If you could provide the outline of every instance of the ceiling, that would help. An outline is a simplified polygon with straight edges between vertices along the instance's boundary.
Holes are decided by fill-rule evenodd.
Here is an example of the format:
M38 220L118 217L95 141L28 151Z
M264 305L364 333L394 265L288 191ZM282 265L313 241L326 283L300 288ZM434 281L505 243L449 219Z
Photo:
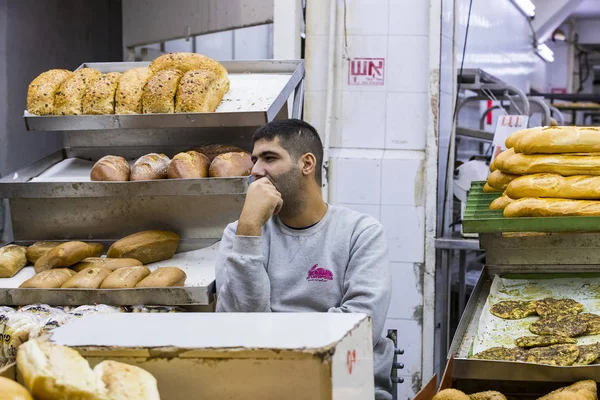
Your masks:
M570 16L576 18L600 18L600 0L584 0L580 5Z

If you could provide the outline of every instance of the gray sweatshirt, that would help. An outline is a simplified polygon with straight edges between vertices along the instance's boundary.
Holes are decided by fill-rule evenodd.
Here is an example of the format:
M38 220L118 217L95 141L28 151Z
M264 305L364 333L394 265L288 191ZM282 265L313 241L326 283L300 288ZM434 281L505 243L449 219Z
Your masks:
M391 295L391 272L388 257L387 241L381 224L373 218L346 208L329 205L325 216L315 225L305 229L293 229L286 226L276 217L272 217L262 228L262 237L236 236L237 222L228 225L222 237L216 267L217 303L217 312L333 312L364 313L372 317L373 333L376 399L391 399L391 367L393 359L393 343L382 335Z

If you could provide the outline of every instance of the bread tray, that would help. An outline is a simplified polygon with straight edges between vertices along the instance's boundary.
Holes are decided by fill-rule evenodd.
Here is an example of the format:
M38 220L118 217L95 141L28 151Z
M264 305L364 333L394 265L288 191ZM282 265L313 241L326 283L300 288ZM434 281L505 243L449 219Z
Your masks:
M468 195L466 209L463 218L463 232L468 233L491 233L514 232L596 232L600 230L600 217L586 217L582 216L566 217L531 217L505 218L503 215L503 210L489 210L489 206L493 200L500 197L501 193L486 193L482 191L486 181L476 181L471 184L471 189Z
M229 73L231 88L215 112L207 113L144 114L136 115L89 115L67 116L37 116L24 111L24 117L28 131L80 131L126 129L179 128L242 127L252 126L257 127L274 120L295 90L303 91L304 60L257 60L255 61L227 61L221 62ZM78 68L91 67L103 72L123 72L131 68L148 66L149 62L86 63ZM302 95L296 95L294 109L299 110Z
M470 358L474 339L483 309L489 295L494 275L506 276L511 275L517 279L520 275L529 279L547 276L558 277L565 273L565 267L561 265L524 265L495 267L487 264L483 269L480 277L470 297L451 344L448 359L454 358L453 364L452 378L458 380L480 380L524 382L573 382L585 379L600 381L600 365L576 366L567 366L563 367L521 362L497 361L482 360ZM597 265L576 266L568 269L569 276L581 274L598 274Z
M136 305L135 304L180 306L209 305L213 302L215 290L215 265L219 242L198 250L177 253L172 259L146 265L151 271L161 266L177 266L183 269L188 276L185 287L149 288L115 289L23 289L17 288L21 283L35 274L32 266L27 266L11 278L0 278L0 304L10 306L19 306L40 303L55 306L75 306L87 304L105 304L117 306Z

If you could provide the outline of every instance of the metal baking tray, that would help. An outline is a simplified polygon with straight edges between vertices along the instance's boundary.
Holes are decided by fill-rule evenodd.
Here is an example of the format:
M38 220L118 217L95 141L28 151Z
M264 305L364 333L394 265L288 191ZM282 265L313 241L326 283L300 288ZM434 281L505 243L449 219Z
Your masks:
M551 274L555 275L565 273L566 269L564 265L535 265L495 266L487 265L483 269L480 277L471 295L468 303L462 316L451 345L448 358L454 358L452 377L459 380L489 380L521 382L573 382L584 379L593 379L600 382L600 365L578 366L561 367L519 362L478 360L468 358L482 311L489 294L494 275L545 274ZM568 273L598 273L598 265L581 265L579 266L569 266Z
M296 89L295 103L301 101L303 88L304 60L258 60L256 61L223 61L223 65L228 71L231 83L230 89L215 112L209 113L142 114L138 115L89 115L67 116L37 116L24 111L24 117L28 131L77 131L127 129L185 128L260 126L275 119ZM101 72L123 72L131 68L147 66L149 62L86 63L78 68L88 67L95 68ZM294 104L295 109L301 105Z
M0 179L0 198L18 199L63 198L96 198L119 197L126 198L152 196L195 196L218 195L245 195L251 177L213 178L183 179L166 179L146 181L110 182L89 181L89 174L94 160L90 161L88 166L85 162L86 154L79 149L64 148L37 162L14 173ZM70 160L81 160L81 164L72 164L61 167L61 163ZM121 154L120 149L116 148L109 150L102 150L108 154ZM46 179L38 178L45 174L49 175Z
M215 265L218 243L213 243L207 247L198 250L177 253L172 259L146 265L152 270L160 266L178 266L186 271L188 277L185 287L152 288L112 289L21 289L17 286L35 274L32 266L27 266L12 278L0 278L0 304L10 306L19 306L40 303L55 306L76 306L86 304L105 304L117 306L136 305L134 304L181 306L202 306L209 305L214 301L215 285ZM14 244L26 244L18 242Z

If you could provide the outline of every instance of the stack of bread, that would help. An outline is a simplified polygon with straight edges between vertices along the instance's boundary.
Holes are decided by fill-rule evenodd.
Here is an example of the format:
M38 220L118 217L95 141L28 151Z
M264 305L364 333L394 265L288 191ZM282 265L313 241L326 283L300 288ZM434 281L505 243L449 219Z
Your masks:
M187 277L184 271L177 267L171 266L160 267L151 272L149 268L143 265L173 258L179 244L180 238L175 232L154 230L135 233L113 243L108 250L106 257L100 257L105 252L102 244L77 241L63 242L38 242L28 247L13 245L8 245L0 249L0 278L10 278L26 266L28 262L34 265L35 275L21 284L22 288L108 289L166 287L184 286Z
M532 128L516 132L508 137L506 141L507 150L499 154L490 166L492 171L484 188L484 192L503 192L502 196L490 204L491 210L504 209L504 217L584 216L600 216L600 127L583 127L567 126L565 127L544 127Z
M81 115L130 114L182 113L214 112L229 89L230 83L227 70L218 62L200 54L190 53L171 53L159 57L150 63L149 67L142 67L130 69L122 73L116 72L102 73L92 68L82 68L73 72L62 69L49 70L36 77L28 86L27 109L29 113L37 115Z
M218 177L235 177L250 176L253 164L250 154L237 146L214 144L196 147L189 151L178 153L171 159L164 154L152 153L140 157L131 168L126 159L120 156L108 155L97 161L91 170L90 177L91 181L133 181L163 179L176 179Z

